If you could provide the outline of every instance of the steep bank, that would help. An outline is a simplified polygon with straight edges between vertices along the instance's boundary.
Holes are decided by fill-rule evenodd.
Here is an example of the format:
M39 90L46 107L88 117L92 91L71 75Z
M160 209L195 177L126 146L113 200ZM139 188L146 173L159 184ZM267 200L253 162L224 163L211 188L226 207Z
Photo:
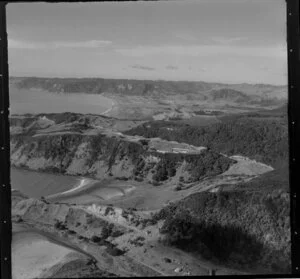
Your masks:
M159 225L153 225L148 212L141 212L130 209L126 210L109 206L80 206L61 204L55 204L41 200L29 199L15 191L12 196L13 203L12 212L13 221L23 225L32 226L53 239L85 251L96 260L96 265L103 274L92 274L94 278L99 277L108 276L112 273L124 277L145 276L200 275L207 275L210 268L218 269L217 274L224 274L231 275L244 273L239 271L227 269L222 266L215 267L208 262L192 256L187 253L171 247L167 247L160 243ZM72 267L71 265L68 267L59 266L62 271Z
M141 181L146 180L152 183L158 183L173 179L175 183L182 175L187 181L194 182L209 176L214 176L224 172L236 161L215 152L186 145L183 149L179 143L173 143L174 150L184 150L177 152L158 150L152 146L167 148L166 143L159 139L145 140L141 137L132 137L123 135L118 132L114 132L109 128L105 128L92 125L87 120L81 119L71 114L66 114L59 120L59 114L51 119L44 116L14 117L11 123L11 162L13 166L26 168L34 170L49 171L65 174L87 176L101 179L110 176Z

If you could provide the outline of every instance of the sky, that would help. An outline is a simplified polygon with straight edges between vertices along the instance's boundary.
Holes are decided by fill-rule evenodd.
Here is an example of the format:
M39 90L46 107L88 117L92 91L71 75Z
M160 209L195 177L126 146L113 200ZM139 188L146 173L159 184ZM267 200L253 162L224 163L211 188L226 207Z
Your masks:
M7 24L9 56L9 71L12 76L65 77L94 77L140 79L183 80L232 83L263 83L281 85L287 84L286 17L285 0L171 0L162 1L71 3L8 3L7 8Z

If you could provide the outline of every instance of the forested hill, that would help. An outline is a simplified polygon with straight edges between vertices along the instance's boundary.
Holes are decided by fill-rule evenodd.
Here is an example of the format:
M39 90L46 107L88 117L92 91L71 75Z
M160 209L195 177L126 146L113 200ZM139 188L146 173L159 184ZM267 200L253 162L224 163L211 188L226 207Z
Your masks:
M240 118L234 118L218 123L202 127L196 127L185 124L178 123L170 121L154 121L145 123L126 132L128 135L140 135L146 137L159 137L166 140L183 142L197 146L205 146L217 152L223 153L227 155L243 155L264 163L277 167L288 161L288 130L287 123L284 119L279 120L275 119L242 117Z
M211 83L199 81L175 81L153 80L116 79L92 78L47 78L27 77L25 78L11 78L10 81L19 87L24 89L39 88L50 92L65 93L93 93L98 94L105 93L109 93L129 95L156 95L160 97L164 95L191 94L203 94L203 99L224 100L231 100L259 102L262 100L278 100L287 98L287 90L286 86L278 86L263 84L229 84ZM251 98L247 97L248 94Z

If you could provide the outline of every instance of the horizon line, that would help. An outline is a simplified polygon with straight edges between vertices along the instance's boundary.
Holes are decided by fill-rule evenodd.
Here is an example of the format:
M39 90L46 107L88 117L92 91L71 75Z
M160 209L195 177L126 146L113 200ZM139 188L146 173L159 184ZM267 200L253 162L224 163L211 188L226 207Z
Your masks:
M219 82L215 81L215 82L211 81L195 80L178 80L158 79L146 79L140 78L142 79L136 78L119 78L91 77L57 77L37 76L16 76L12 75L8 77L10 78L30 78L51 79L88 79L119 80L123 80L144 81L149 81L158 82L162 81L167 82L181 82L198 83L196 82L203 83L213 84L232 85L239 85L243 84L248 85L256 85L275 86L279 87L284 86L288 86L288 82L287 84L281 84L261 83L256 83L242 82L238 83L234 82L235 83L227 82Z

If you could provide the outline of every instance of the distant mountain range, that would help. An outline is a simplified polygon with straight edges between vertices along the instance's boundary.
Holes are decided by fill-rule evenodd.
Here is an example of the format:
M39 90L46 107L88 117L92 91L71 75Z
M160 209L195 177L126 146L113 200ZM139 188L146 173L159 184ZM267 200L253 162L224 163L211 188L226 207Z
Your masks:
M41 89L56 93L76 93L99 94L108 93L117 95L138 96L151 97L156 98L177 95L186 95L193 98L217 102L220 101L228 101L236 103L260 104L265 102L265 105L279 105L287 101L287 86L279 86L264 84L228 84L201 82L183 81L144 80L124 79L83 78L42 78L32 77L20 78L12 77L11 82L21 89L33 89L31 88Z

